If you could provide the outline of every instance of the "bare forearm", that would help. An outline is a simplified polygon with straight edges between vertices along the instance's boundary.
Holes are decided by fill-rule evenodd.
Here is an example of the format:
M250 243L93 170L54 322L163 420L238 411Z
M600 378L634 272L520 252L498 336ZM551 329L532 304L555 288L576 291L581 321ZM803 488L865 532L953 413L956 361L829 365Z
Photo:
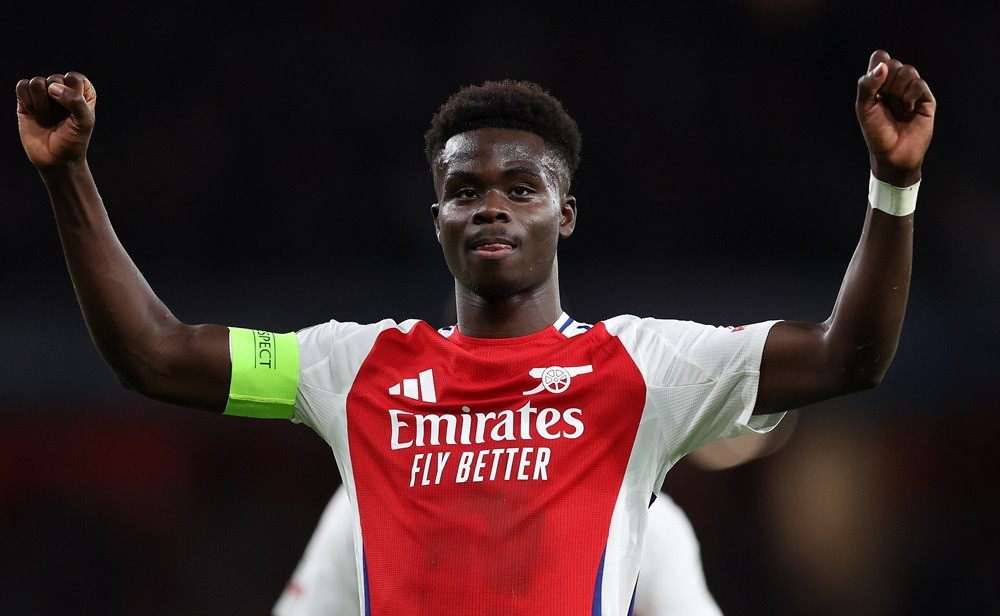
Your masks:
M193 380L177 372L171 358L193 338L202 337L220 338L223 333L217 326L192 327L178 321L153 291L120 242L112 226L86 161L82 160L69 165L43 170L41 174L49 193L68 269L85 321L96 346L117 377L128 387L154 397L183 404L217 409L226 397L206 374Z
M881 381L895 353L899 341L909 288L912 250L913 216L897 217L869 208L860 240L848 267L830 317L822 323L783 321L773 326L765 346L755 413L766 413L798 408L820 401L873 387Z
M913 231L913 215L897 217L869 207L861 238L848 268L833 311L826 323L826 344L834 364L840 366L843 380L839 385L849 391L873 387L880 382L895 354L900 337L909 291L912 261Z

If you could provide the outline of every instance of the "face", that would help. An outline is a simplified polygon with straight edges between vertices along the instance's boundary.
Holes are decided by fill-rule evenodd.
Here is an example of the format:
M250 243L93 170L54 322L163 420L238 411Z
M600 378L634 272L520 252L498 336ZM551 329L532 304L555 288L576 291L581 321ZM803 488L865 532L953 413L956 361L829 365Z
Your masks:
M435 188L439 202L432 207L438 239L450 270L461 286L486 299L500 299L557 284L555 263L558 240L572 234L576 218L575 199L566 194L569 181L565 165L547 149L541 136L519 130L486 128L460 134L449 139L434 171Z

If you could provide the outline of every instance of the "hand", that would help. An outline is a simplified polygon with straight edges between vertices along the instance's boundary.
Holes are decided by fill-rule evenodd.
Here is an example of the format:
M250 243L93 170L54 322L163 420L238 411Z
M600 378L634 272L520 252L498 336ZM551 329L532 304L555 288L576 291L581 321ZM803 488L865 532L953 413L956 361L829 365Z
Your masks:
M883 50L877 50L871 55L867 73L858 80L856 112L871 158L873 172L878 179L896 186L906 187L919 181L922 162L931 140L936 106L936 101L927 84L912 65L903 64Z
M96 91L90 81L83 75L77 72L69 72L64 75L55 75L20 80L16 86L18 126L22 144L31 162L40 169L81 160L86 156L87 148L95 122Z

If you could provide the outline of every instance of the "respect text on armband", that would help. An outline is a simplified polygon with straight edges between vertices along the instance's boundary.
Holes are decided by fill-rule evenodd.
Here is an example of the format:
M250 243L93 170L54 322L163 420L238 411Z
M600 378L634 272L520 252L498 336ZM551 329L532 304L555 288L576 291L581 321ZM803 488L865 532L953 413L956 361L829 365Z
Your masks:
M276 369L275 341L273 332L261 330L253 330L255 354L255 368Z
M546 481L553 450L544 443L561 439L577 439L584 434L583 411L578 408L558 409L549 407L538 409L528 402L519 408L477 413L467 406L463 406L460 413L424 414L394 409L388 410L391 429L390 446L392 450L418 449L434 447L436 451L414 452L408 479L410 488L440 484L444 482ZM454 449L441 450L441 446L454 446ZM525 441L533 441L532 446L523 446Z

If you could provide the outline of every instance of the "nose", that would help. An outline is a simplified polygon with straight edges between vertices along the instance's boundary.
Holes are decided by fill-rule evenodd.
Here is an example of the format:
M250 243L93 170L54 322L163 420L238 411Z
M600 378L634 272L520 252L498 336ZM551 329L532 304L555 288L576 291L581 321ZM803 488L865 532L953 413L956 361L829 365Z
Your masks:
M494 190L489 190L480 201L478 207L473 216L473 224L489 224L495 222L510 222L511 219L506 196L501 192Z

